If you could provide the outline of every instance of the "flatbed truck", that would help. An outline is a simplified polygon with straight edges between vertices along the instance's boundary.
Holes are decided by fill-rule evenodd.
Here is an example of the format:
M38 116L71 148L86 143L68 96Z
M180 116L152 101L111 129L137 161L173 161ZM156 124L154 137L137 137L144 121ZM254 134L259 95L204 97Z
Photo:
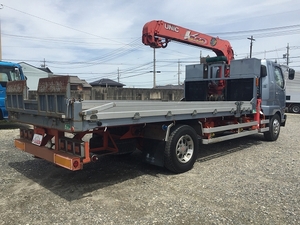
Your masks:
M24 97L26 81L19 81L9 82L7 86L7 107L10 120L33 125L33 129L20 129L20 138L15 140L15 146L21 150L65 168L74 171L83 169L85 164L93 162L103 155L131 153L137 149L141 151L145 162L159 166L163 166L175 173L181 173L191 170L197 158L197 154L205 145L260 133L269 141L276 141L280 133L280 127L286 124L284 76L281 67L274 62L254 58L234 60L229 42L220 39L207 36L203 36L199 33L162 21L151 21L144 26L143 33L143 43L152 47L165 47L171 39L196 45L201 47L210 48L216 53L218 57L207 59L206 63L186 66L186 71L184 97L183 101L177 102L126 101L82 100L73 98L70 93L70 80L68 76L44 78L40 79L38 87L36 100L29 100ZM295 71L289 68L289 78L293 80ZM179 33L184 34L181 41Z

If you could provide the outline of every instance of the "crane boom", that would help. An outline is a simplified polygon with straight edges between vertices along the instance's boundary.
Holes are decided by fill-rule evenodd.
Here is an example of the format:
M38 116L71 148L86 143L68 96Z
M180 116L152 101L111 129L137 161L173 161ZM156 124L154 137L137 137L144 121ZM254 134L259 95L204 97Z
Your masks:
M154 20L145 24L143 28L142 42L147 45L153 48L163 48L167 47L167 44L172 40L183 43L200 47L211 50L215 52L217 56L225 56L227 60L228 65L233 58L234 60L234 55L233 50L230 44L227 40L223 40L217 37L214 37L194 31L160 20Z

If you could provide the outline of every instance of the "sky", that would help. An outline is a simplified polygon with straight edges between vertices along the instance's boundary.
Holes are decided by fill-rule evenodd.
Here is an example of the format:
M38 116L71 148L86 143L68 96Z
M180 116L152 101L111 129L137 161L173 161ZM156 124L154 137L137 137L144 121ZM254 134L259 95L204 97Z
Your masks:
M89 82L104 78L108 78L126 85L125 87L148 88L153 88L153 64L154 50L142 43L142 28L148 22L154 20L161 20L202 33L228 40L233 48L236 60L249 57L250 53L250 37L253 36L252 57L270 59L286 65L288 61L283 56L287 51L289 45L289 66L300 72L300 1L290 0L225 0L204 1L196 0L151 0L147 1L137 0L108 0L104 1L92 0L2 0L0 12L1 28L2 61L25 62L37 67L46 66L55 74L64 75L74 75ZM166 48L155 49L156 69L155 85L177 84L184 82L185 66L199 63L200 56L215 56L214 52L201 48L171 41Z

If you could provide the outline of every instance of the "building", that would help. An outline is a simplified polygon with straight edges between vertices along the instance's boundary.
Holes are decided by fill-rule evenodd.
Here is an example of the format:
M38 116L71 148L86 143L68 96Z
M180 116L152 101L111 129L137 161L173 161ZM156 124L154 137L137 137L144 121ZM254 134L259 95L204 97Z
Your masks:
M124 84L114 81L110 79L104 78L106 79L101 79L90 83L91 86L96 87L116 87L121 88L125 86Z
M87 100L91 100L92 98L92 86L84 80L82 80L76 76L70 76L71 93L75 98L80 99ZM76 96L75 94L76 92Z
M40 68L36 67L24 62L20 62L19 64L21 65L23 72L27 79L27 85L30 91L37 90L38 82L40 78L44 78L49 76L49 75L53 74L51 70L48 67L44 68Z

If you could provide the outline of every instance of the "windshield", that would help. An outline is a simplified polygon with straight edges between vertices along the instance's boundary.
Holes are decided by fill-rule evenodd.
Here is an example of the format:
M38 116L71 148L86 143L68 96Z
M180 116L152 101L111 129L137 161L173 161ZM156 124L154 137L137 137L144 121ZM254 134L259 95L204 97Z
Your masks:
M0 82L6 82L10 81L21 80L20 74L18 68L12 67L1 67L0 70Z

